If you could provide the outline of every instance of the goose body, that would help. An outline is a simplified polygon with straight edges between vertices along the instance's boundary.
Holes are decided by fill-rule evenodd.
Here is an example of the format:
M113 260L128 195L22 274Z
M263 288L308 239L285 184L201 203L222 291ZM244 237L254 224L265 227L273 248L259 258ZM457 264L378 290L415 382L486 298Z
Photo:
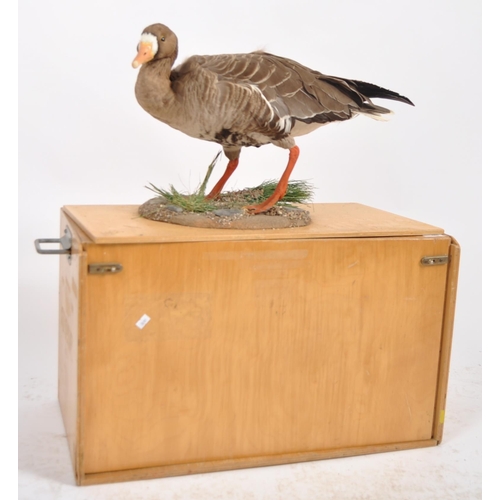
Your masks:
M392 112L388 109L374 104L370 98L378 97L413 104L409 99L397 93L369 83L324 75L289 59L263 52L191 57L177 67L173 67L178 51L177 37L170 29L160 23L148 27L143 31L133 67L141 66L135 88L136 97L140 105L155 118L192 137L220 144L229 160L225 173L207 197L214 198L220 193L226 181L237 167L242 147L272 144L290 151L289 162L274 194L262 204L246 208L255 213L266 211L285 195L289 177L300 153L294 138L306 134L330 122L347 120L361 114L380 120Z

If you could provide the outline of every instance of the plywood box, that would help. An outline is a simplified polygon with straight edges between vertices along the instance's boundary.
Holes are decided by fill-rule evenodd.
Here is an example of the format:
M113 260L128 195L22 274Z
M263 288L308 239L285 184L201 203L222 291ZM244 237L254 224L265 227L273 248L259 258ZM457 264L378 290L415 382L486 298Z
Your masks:
M460 247L439 228L357 204L317 204L310 207L313 224L304 228L258 231L196 229L139 219L136 206L67 206L62 209L62 232L68 227L72 237L71 257L61 256L60 275L59 397L78 485L296 462L437 445L442 438Z

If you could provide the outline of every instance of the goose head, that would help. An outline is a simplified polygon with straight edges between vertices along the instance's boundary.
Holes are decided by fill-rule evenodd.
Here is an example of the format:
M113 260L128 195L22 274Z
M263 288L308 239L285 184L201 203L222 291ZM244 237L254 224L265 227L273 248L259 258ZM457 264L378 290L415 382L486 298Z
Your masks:
M170 59L172 62L176 59L178 51L178 42L177 37L169 28L162 24L157 23L146 27L143 31L137 48L138 52L132 63L133 68L137 68L141 65L153 60Z

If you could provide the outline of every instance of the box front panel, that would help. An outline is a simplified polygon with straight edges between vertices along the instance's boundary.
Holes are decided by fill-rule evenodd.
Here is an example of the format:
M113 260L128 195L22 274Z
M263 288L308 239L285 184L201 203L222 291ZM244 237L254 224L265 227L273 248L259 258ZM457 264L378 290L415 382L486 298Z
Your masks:
M430 439L432 432L447 266L420 266L421 256L448 254L449 237L270 241L98 246L89 247L89 262L120 262L124 270L116 275L89 275L84 388L84 452L86 473L332 449Z

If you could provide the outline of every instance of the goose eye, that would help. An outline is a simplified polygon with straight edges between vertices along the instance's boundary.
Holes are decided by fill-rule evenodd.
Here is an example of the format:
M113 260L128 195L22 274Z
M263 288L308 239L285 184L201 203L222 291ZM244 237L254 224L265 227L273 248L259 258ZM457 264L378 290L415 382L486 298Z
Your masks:
M165 37L162 37L161 40L163 43L165 41Z

